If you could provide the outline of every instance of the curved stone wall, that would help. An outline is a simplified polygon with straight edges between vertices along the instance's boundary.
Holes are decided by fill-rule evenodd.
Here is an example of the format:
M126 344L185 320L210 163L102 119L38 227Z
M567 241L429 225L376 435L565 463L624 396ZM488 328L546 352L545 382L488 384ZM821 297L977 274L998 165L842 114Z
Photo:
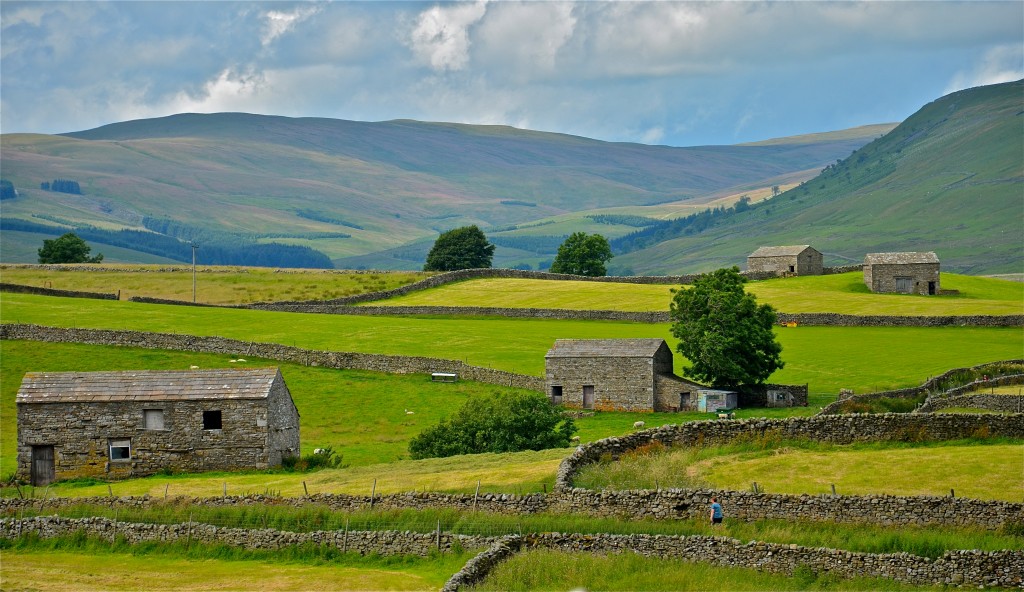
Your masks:
M829 404L816 414L816 416L842 414L843 405L849 401L860 402L868 402L874 400L888 398L914 398L933 390L949 378L959 373L967 371L982 371L986 368L1009 365L1024 365L1024 359L991 362L967 368L958 368L952 369L938 376L930 378L919 386L880 392L848 396ZM974 383L953 389L943 395L956 394L972 389L972 385L987 384L983 381L975 381ZM1017 384L1016 379L1011 376L1006 384ZM997 377L992 381L999 381L1004 377ZM992 382L997 385L1005 383Z
M619 437L607 438L581 446L562 462L558 470L555 487L560 490L572 488L575 475L582 466L595 463L605 454L616 460L625 452L656 441L666 446L710 446L727 444L738 440L765 439L801 439L838 444L871 441L900 441L951 440L967 438L981 433L994 437L1024 439L1024 415L967 415L889 414L801 417L778 419L711 420L664 426Z

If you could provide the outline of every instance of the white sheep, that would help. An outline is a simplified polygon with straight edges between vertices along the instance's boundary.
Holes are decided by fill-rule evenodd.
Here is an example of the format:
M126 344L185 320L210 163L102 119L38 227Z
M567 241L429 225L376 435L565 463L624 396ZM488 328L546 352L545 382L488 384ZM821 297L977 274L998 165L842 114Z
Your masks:
M320 455L325 453L326 452L325 449L321 448L317 448L312 452L316 455Z
M199 366L195 365L192 365L191 364L190 369L195 370L195 369L199 369Z
M405 413L406 415L410 415L414 414L414 412L410 410L406 409L405 408Z
M578 444L580 441L580 437L578 436L572 436L571 439L571 443L576 444Z
M641 429L645 427L645 421L636 421L632 426L636 429Z

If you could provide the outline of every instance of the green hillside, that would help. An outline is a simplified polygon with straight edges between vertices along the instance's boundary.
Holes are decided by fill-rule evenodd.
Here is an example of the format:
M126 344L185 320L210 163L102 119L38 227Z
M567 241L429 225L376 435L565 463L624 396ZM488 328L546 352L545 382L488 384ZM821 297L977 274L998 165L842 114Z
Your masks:
M860 263L867 252L906 251L936 251L945 269L968 273L1020 273L1024 245L1021 241L1024 211L1024 80L956 92L927 105L892 131L825 169L818 177L740 213L720 216L705 230L688 234L689 228L664 229L660 235L613 243L619 254L613 262L638 274L658 274L708 270L725 265L743 265L746 255L762 245L810 244L826 255L826 265Z
M88 226L106 230L131 229L145 231L131 240L167 238L210 244L286 244L313 248L337 262L405 245L412 241L431 241L440 231L471 223L487 229L599 208L629 207L694 200L740 185L760 187L825 164L867 142L879 132L872 127L759 145L682 148L604 142L578 137L503 127L396 121L374 123L225 113L208 115L190 114L113 124L93 130L62 135L5 134L0 145L4 179L12 181L20 196L3 201L3 230L57 235L74 227ZM81 185L82 195L41 190L41 183L57 179L75 180ZM14 248L1 254L5 262L15 262L32 249ZM147 254L183 258L184 248L175 254L150 249ZM514 251L501 256L510 261L532 255ZM201 259L213 251L199 252L200 263L239 263ZM89 243L104 243L109 237L95 236ZM421 266L420 259L404 268Z

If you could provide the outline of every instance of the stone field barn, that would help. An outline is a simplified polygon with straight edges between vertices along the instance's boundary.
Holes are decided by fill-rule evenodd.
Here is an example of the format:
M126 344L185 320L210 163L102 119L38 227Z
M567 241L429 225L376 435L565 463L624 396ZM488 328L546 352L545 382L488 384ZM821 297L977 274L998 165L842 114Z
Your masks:
M778 275L823 275L823 254L808 245L798 245L796 246L762 246L748 256L747 261L747 270L753 272L759 272L774 273Z
M673 372L673 354L664 339L559 339L545 356L546 367L545 388L552 402L575 408L626 411L676 411L693 408L696 404L696 391L703 386L676 376Z
M152 474L165 469L189 472L211 470L262 469L279 465L283 457L300 455L299 414L278 368L168 371L26 373L16 397L18 429L18 474L37 485L74 477L125 478Z
M883 293L899 293L929 295L937 295L940 291L940 262L935 252L896 252L894 253L870 253L865 256L863 270L864 282L872 292Z

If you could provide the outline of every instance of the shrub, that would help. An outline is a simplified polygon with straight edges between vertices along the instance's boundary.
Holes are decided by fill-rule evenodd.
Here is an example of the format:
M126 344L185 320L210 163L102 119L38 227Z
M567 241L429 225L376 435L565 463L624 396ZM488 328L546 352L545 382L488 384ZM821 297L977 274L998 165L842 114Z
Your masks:
M529 392L503 395L496 394L472 396L450 419L445 419L414 437L409 446L411 458L418 459L490 452L495 453L545 449L568 446L576 428L572 419L567 417L542 394Z

